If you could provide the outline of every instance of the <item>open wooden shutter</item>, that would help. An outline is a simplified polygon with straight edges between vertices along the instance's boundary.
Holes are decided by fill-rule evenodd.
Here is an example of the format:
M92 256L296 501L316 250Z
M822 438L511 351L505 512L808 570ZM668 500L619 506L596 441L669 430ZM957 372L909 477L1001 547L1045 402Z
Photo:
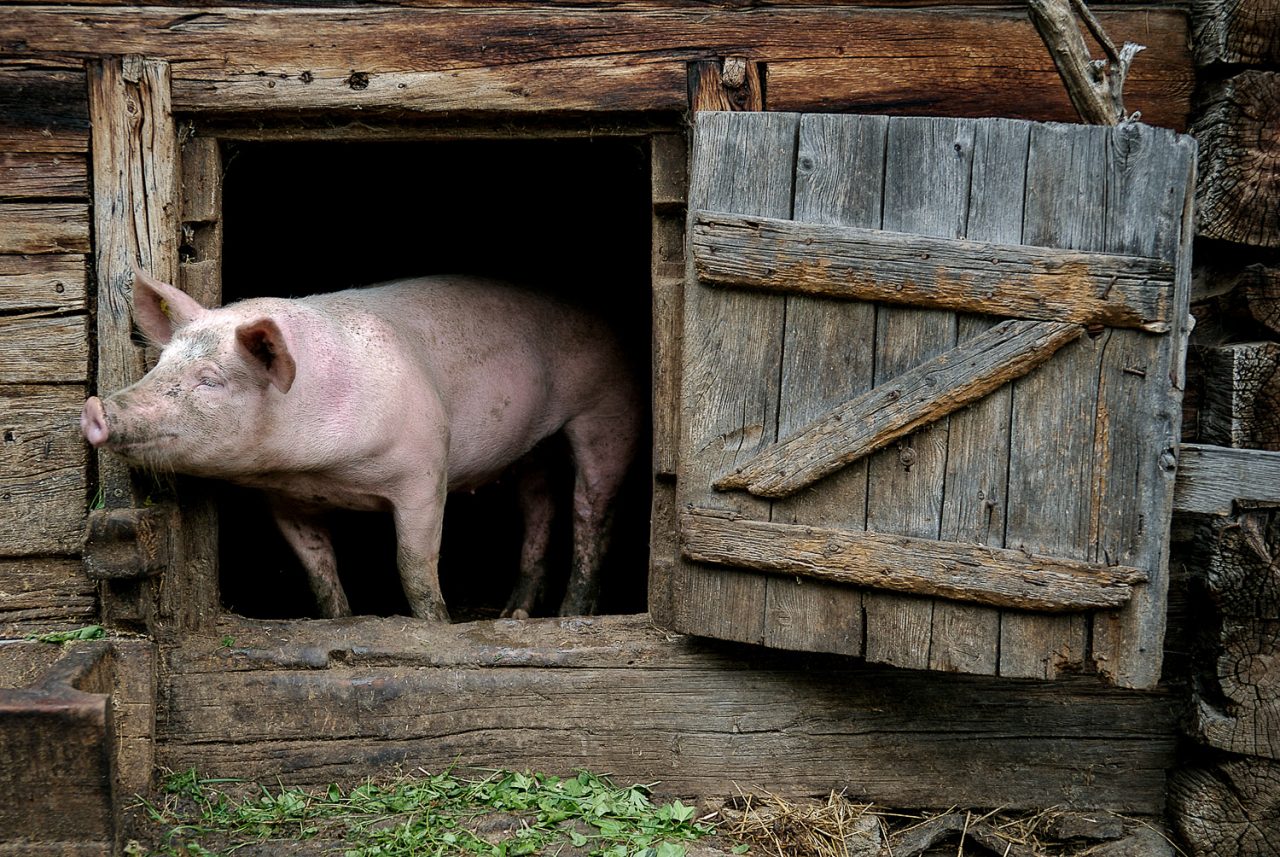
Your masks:
M1094 668L1121 685L1150 686L1160 677L1167 557L1185 345L1194 142L1169 131L1138 125L1109 128L1009 121L751 113L699 113L695 123L688 234L678 483L680 555L671 579L669 624L684 632L794 649L842 652L907 667L1038 677Z

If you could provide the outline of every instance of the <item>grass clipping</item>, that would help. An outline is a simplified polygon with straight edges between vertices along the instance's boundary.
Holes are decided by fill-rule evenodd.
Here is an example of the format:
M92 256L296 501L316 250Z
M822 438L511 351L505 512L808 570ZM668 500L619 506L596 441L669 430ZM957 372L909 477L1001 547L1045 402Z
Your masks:
M646 786L617 787L605 777L583 771L570 778L498 770L476 780L455 776L452 772L400 778L384 783L368 781L346 792L336 784L325 789L269 788L236 780L203 778L193 770L169 776L159 802L142 801L141 808L151 823L164 829L163 844L155 851L132 842L126 854L202 857L245 849L253 853L275 853L287 844L310 841L325 845L324 852L352 857L398 857L412 855L478 854L496 857L543 853L587 854L605 857L685 857L684 843L712 833L711 828L694 820L695 809L680 802L653 804Z

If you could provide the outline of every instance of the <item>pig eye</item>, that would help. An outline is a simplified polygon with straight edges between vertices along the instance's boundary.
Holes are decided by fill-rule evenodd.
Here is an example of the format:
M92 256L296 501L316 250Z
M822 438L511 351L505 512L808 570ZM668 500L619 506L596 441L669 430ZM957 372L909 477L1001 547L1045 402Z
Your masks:
M216 389L220 388L224 385L221 379L215 376L209 375L203 375L199 377L198 385L199 387Z

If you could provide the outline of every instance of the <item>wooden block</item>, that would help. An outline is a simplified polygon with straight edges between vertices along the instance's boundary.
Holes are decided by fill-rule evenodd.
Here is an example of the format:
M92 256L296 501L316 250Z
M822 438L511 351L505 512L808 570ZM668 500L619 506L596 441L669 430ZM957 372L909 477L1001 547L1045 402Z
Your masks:
M1280 345L1273 342L1256 342L1221 346L1204 350L1203 398L1200 409L1200 436L1205 442L1227 447L1243 447L1280 451Z
M1233 517L1210 520L1201 527L1196 544L1196 566L1203 569L1205 585L1217 609L1219 622L1209 626L1219 628L1213 674L1203 681L1212 691L1196 694L1197 734L1203 742L1229 752L1280 760L1280 509L1273 507L1240 512Z
M61 853L58 844L65 841L82 848L92 844L107 853L115 833L115 806L110 754L110 696L82 689L108 655L108 645L100 643L66 650L34 686L0 689L0 796L0 843L33 846L32 853Z
M1206 87L1199 114L1191 130L1200 143L1198 202L1198 227L1201 236L1261 247L1280 247L1280 174L1276 172L1274 151L1280 146L1280 73L1250 70Z
M1181 769L1170 778L1169 808L1175 829L1194 854L1212 854L1218 857L1254 857L1275 852L1280 839L1280 763L1271 760L1243 758Z
M1182 444L1179 450L1174 508L1179 511L1221 515L1230 515L1237 500L1280 504L1280 453L1258 450L1248 450L1197 444Z
M1193 26L1192 41L1196 64L1203 66L1219 63L1235 65L1274 65L1280 62L1280 32L1272 0L1196 0L1191 5Z

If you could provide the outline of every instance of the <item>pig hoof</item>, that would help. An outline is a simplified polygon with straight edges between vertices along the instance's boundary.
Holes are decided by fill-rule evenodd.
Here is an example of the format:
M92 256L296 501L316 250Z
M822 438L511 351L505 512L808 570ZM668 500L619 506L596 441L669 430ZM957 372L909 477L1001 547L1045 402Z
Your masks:
M529 612L524 609L516 609L511 612L511 618L521 620L529 619Z

